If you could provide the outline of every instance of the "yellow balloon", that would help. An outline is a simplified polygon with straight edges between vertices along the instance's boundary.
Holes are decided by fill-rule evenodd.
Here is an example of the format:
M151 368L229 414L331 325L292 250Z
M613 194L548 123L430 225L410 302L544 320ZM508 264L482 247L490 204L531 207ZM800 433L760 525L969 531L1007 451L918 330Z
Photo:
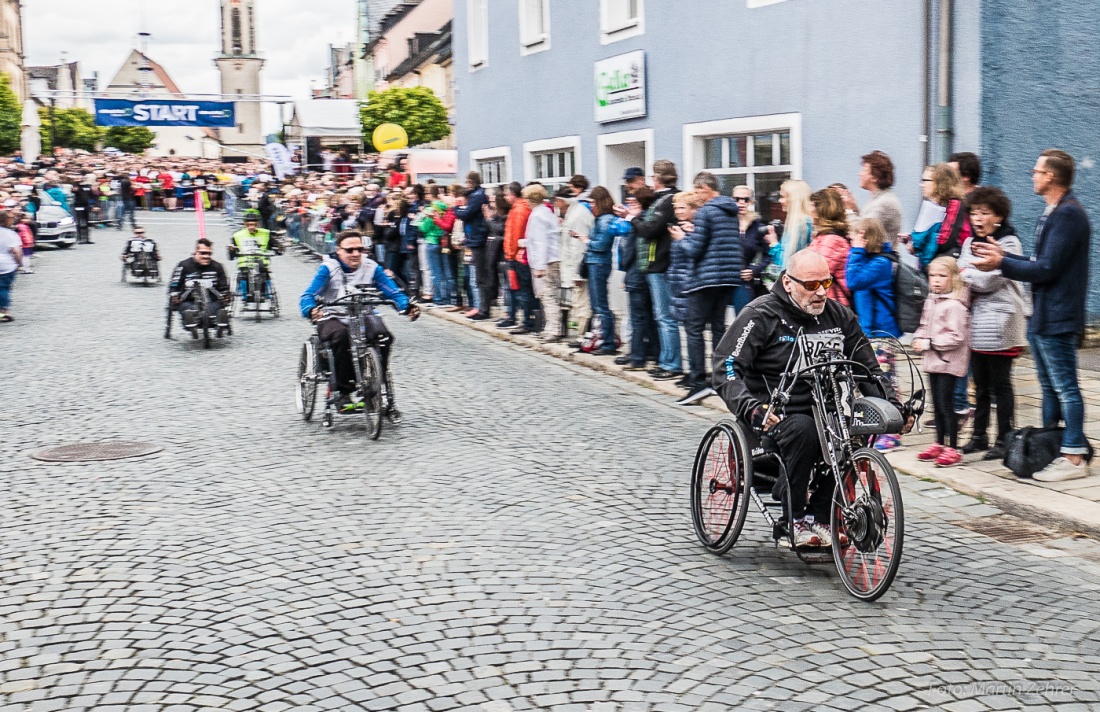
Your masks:
M408 146L408 138L406 132L401 126L391 123L387 123L377 126L372 135L372 142L376 150L380 151L389 150L402 149Z

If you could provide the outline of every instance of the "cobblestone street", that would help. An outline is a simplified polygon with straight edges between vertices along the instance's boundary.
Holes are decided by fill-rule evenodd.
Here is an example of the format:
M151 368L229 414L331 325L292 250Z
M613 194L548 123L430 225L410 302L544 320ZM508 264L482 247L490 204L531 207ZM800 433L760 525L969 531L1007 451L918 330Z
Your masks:
M203 710L428 710L605 712L727 710L1090 710L1100 705L1100 543L1048 531L1005 543L971 530L990 520L1019 525L987 504L926 481L903 475L908 534L900 572L891 592L872 605L848 597L831 566L806 567L791 553L773 548L762 519L752 511L740 543L720 559L695 543L688 508L688 482L696 444L718 413L675 409L670 397L431 318L411 324L390 311L384 315L397 340L393 367L404 423L368 441L359 416L338 421L333 432L300 420L292 401L298 350L310 331L295 305L314 267L288 254L272 265L284 312L275 321L236 320L235 334L206 351L184 334L163 340L164 290L119 283L120 232L94 231L95 245L41 252L36 275L20 276L13 295L16 322L0 326L5 386L0 411L0 712L181 712ZM164 448L150 457L84 464L47 464L28 457L42 447L110 439L149 441ZM193 214L141 214L138 218L160 244L165 277L194 244ZM211 217L216 256L224 264L228 227Z

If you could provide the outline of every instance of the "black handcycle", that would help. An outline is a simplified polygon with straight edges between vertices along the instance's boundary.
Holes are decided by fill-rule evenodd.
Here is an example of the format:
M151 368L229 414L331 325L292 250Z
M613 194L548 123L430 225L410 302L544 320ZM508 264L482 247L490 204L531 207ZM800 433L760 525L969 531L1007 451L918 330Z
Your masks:
M354 396L362 402L362 409L349 411L349 415L363 413L370 439L378 439L382 430L383 418L387 417L394 424L400 422L400 413L396 408L396 398L392 378L388 370L383 378L381 348L384 344L372 337L366 323L367 317L374 314L376 307L392 303L371 285L360 284L347 288L345 295L321 304L325 308L342 310L348 321L351 357L355 371L356 389ZM328 385L321 425L327 428L333 427L339 399L334 353L321 339L316 331L304 344L300 354L296 392L296 406L305 421L310 421L314 413L317 393L320 383Z
M904 508L896 473L885 457L871 446L878 435L902 432L905 424L902 413L886 399L861 396L858 386L873 379L866 365L845 358L841 336L828 334L799 335L793 354L801 354L793 366L790 362L770 398L769 411L782 418L793 387L800 381L808 381L813 395L813 416L824 460L812 474L810 482L835 481L830 509L831 548L796 547L791 503L786 470L777 448L767 433L746 427L739 419L723 421L711 428L700 443L694 462L691 484L691 510L695 536L707 550L720 555L729 551L740 537L751 499L771 527L776 545L782 540L806 563L834 562L847 591L859 600L874 601L888 590L898 571L904 543ZM903 410L919 419L924 409L924 389L915 390Z
M276 318L280 313L278 297L268 265L263 261L280 253L268 250L243 248L236 252L238 259L238 270L234 284L232 299L232 310L236 316L248 311L252 311L256 322L260 321L265 312Z
M129 253L128 259L124 260L122 265L121 282L126 283L130 277L141 282L142 286L161 283L159 265L153 253L144 251Z
M192 278L185 281L185 289L180 296L179 304L189 302L193 304L194 318L189 324L181 311L181 326L191 334L193 340L201 340L204 348L209 349L211 345L211 331L219 339L233 333L227 308L225 325L220 325L210 316L210 306L215 303L222 304L226 302L222 294L207 280ZM170 340L173 315L179 305L170 302L167 308L165 338Z

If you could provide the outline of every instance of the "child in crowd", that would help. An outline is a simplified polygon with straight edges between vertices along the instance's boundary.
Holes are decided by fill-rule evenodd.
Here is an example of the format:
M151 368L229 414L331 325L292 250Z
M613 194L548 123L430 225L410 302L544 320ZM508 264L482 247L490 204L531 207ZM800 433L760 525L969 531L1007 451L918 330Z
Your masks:
M20 237L22 245L23 265L20 272L24 274L33 274L34 270L30 267L35 244L35 238L33 230L34 215L31 213L24 213L20 221L15 228Z
M957 449L958 417L953 407L954 393L957 379L966 375L969 363L970 323L968 291L961 277L957 262L952 257L942 256L931 261L928 269L929 281L929 294L923 310L920 326L913 336L912 348L923 355L922 367L928 373L935 417L936 442L917 456L921 461L934 461L937 466L944 467L958 464L963 458Z

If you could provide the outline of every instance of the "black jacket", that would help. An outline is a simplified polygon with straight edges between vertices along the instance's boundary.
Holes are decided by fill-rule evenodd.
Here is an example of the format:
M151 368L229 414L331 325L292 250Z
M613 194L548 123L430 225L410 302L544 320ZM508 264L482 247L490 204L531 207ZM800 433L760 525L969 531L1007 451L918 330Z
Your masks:
M673 198L678 191L675 187L656 192L653 202L648 210L631 221L638 238L648 243L650 247L647 273L665 273L669 268L671 237L668 231L669 226L677 223L674 212Z
M223 266L218 262L212 260L210 264L204 267L198 264L193 257L189 257L178 264L173 271L169 284L169 296L182 296L187 289L187 280L193 278L210 282L221 297L225 298L230 295L229 283Z
M72 206L77 209L85 210L97 204L97 198L91 187L83 184L74 186L72 196Z
M713 355L713 385L726 403L731 412L749 424L754 408L768 402L790 360L800 329L808 334L823 333L838 333L844 336L844 350L849 359L866 365L878 380L878 388L861 388L867 395L894 398L892 389L878 362L873 348L864 334L854 313L836 301L828 299L822 315L810 316L794 303L779 280L769 294L753 301L742 310L721 340ZM813 400L810 384L803 380L795 385L786 408L787 414L811 414Z

